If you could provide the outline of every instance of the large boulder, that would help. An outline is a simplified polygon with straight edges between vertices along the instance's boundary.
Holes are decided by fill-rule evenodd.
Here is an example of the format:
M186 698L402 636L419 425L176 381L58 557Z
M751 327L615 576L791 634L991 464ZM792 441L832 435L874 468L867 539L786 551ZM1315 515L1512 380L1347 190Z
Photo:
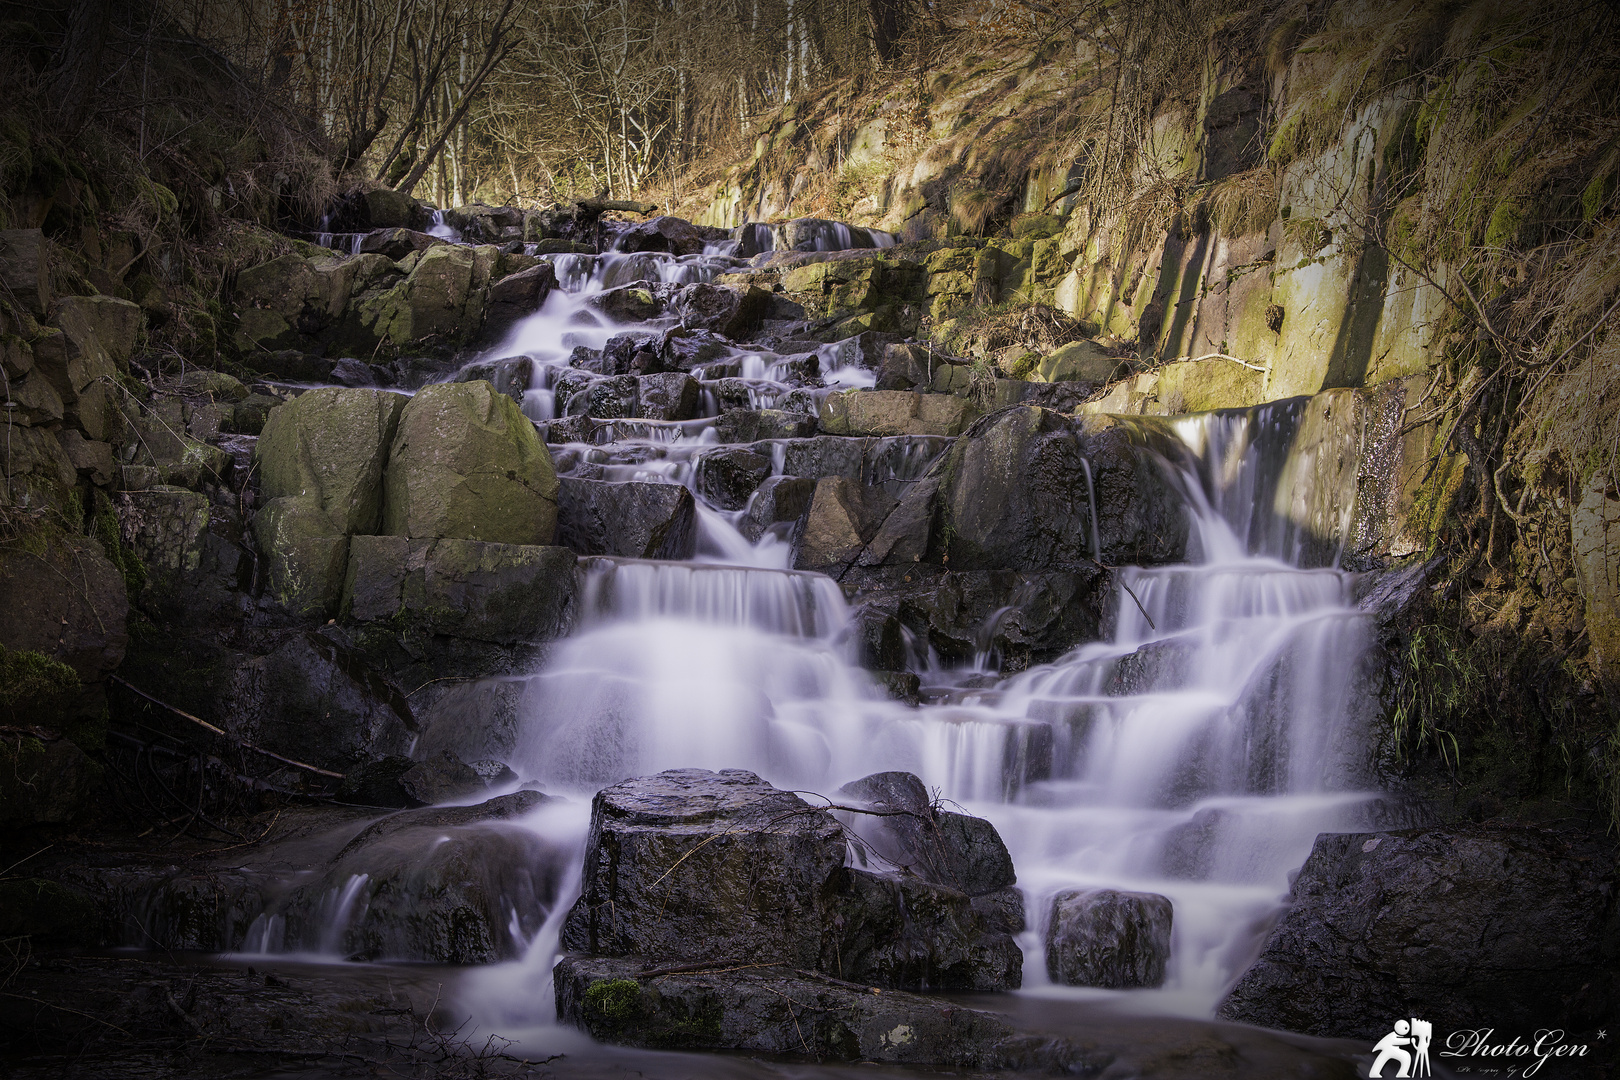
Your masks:
M56 302L53 312L53 321L82 351L100 347L115 364L122 365L131 356L139 334L145 325L145 315L138 305L127 300L103 295L63 297Z
M557 542L582 555L609 555L659 559L689 559L695 550L696 532L695 502L689 489L679 485L638 482L613 483L586 479L563 478L559 493Z
M240 521L231 513L222 513L205 494L184 490L163 488L119 493L112 502L122 540L144 568L144 584L134 600L153 617L191 622L216 616L240 618L252 601L245 587L250 581L251 558L239 541Z
M726 239L731 235L726 230L699 225L671 216L659 216L630 227L620 234L615 245L616 250L627 252L666 252L678 255L693 255L702 254L707 244Z
M604 789L594 797L581 895L561 931L564 950L603 956L636 956L669 963L723 960L739 964L782 963L801 968L816 968L822 947L821 890L846 859L843 829L828 814L742 770L707 771L687 769L631 780Z
M403 395L375 389L324 388L312 390L271 411L254 451L258 466L261 494L268 500L296 497L330 520L332 535L376 532L381 520L383 469L407 400Z
M701 387L697 380L683 372L673 371L640 376L638 382L639 412L642 418L666 421L682 421L698 416L701 400Z
M774 964L822 971L837 978L893 988L1006 989L1020 985L1022 956L1015 942L966 893L919 877L846 865L849 835L830 814L741 770L675 770L609 787L596 796L580 900L563 926L563 949L603 956L635 956L656 964L681 964L699 960L741 965Z
M1172 562L1184 553L1188 527L1182 502L1131 448L1128 434L1116 421L1076 421L1041 407L1022 406L988 417L961 439L938 467L943 480L939 496L952 570L1076 570L1095 563L1107 564ZM1093 550L1094 521L1102 552Z
M1062 890L1052 898L1045 943L1048 974L1055 983L1118 989L1151 988L1163 985L1170 950L1173 909L1171 901L1162 895L1104 889Z
M1222 1016L1242 1022L1307 1033L1374 1040L1388 1031L1392 1016L1441 1016L1452 1029L1492 1027L1504 1033L1546 1026L1580 1029L1612 1020L1620 999L1620 896L1613 847L1527 826L1464 825L1402 831L1320 836L1293 885L1292 901L1253 967L1246 971L1219 1009Z
M935 804L917 776L902 771L873 774L840 788L839 794L880 812L880 816L856 819L853 827L881 858L929 882L949 886L973 897L1010 889L1017 882L1011 855L992 824L983 819L947 810Z
M348 553L349 536L335 529L331 520L314 499L285 496L266 503L253 517L252 532L265 561L269 595L288 612L307 618L326 619L332 614L340 595Z
M416 538L443 537L513 544L550 544L555 534L558 482L548 453L535 428L509 396L498 393L488 382L436 384L419 391L402 412L384 476L383 533Z
M769 306L771 294L755 286L738 286L695 283L685 287L676 295L674 307L686 327L710 330L736 340L743 340L757 329Z
M521 405L534 374L534 363L528 356L516 356L501 359L478 361L468 365L459 371L452 381L461 382L488 381L499 394L505 394Z

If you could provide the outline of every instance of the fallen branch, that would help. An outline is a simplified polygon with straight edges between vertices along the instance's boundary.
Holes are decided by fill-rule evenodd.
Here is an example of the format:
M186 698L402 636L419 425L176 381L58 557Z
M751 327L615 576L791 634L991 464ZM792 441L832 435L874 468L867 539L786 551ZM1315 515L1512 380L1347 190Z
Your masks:
M108 675L109 679L120 684L144 699L192 723L201 727L241 748L316 774L340 780L344 779L344 774L324 769L292 759L237 738L218 727L196 716L162 701L135 686L117 675Z
M1269 370L1265 367L1257 365L1227 354L1216 352L1195 357L1185 356L1170 358L1160 361L1161 365L1178 362L1200 362L1215 359L1221 359L1236 363L1246 368L1264 373Z

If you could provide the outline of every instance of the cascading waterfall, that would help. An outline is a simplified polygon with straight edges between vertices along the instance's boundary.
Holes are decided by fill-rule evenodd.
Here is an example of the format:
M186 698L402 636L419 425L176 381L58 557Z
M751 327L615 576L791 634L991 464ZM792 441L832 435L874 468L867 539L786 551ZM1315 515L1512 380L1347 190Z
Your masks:
M934 695L949 702L912 708L890 701L851 661L837 631L844 615L843 594L827 579L794 572L589 559L585 625L536 677L514 767L582 798L623 777L678 767L748 767L780 786L829 792L862 775L885 769L911 770L942 795L995 822L1012 853L1031 922L1024 938L1026 992L1080 996L1118 993L1051 986L1044 968L1044 935L1052 895L1065 888L1105 886L1167 895L1175 911L1168 980L1161 990L1131 992L1138 1003L1155 1011L1206 1017L1253 956L1318 832L1362 828L1377 803L1357 767L1365 758L1353 687L1367 619L1353 604L1353 576L1332 568L1296 566L1278 553L1297 546L1295 532L1270 516L1298 408L1286 404L1242 414L1210 414L1165 423L1147 438L1194 511L1198 563L1119 571L1113 639L1084 645L1057 661L987 688ZM543 984L553 959L540 942L521 969ZM960 673L924 670L922 678L948 688ZM480 974L474 981L512 979L511 971Z
M1358 769L1366 757L1355 679L1366 632L1349 573L1307 562L1334 546L1317 522L1295 520L1297 465L1289 451L1299 407L1283 403L1244 412L1137 421L1142 444L1189 506L1195 527L1188 564L1117 570L1111 639L1082 645L1056 662L997 681L989 626L973 677L918 658L927 705L896 703L854 660L843 591L827 577L787 569L789 548L773 533L752 544L737 529L742 513L699 504L699 554L687 563L599 557L582 560L581 624L525 682L519 735L509 762L519 775L569 799L528 821L551 849L575 853L540 929L524 935L524 959L472 972L462 995L484 1024L506 1033L549 1024L557 930L576 887L591 794L620 779L675 767L750 768L781 787L829 792L872 771L901 769L998 827L1013 856L1030 921L1024 937L1026 993L1083 996L1118 994L1050 985L1042 942L1052 896L1063 888L1104 886L1164 894L1175 907L1166 986L1127 995L1151 1010L1206 1017L1253 956L1318 832L1362 828L1378 801ZM560 286L490 357L526 356L534 366L523 408L542 422L561 416L569 402L558 399L577 346L599 349L617 334L666 330L673 322L621 323L604 315L595 298L620 284L705 282L736 262L721 245L701 256L625 253L551 256ZM598 479L693 484L696 460L716 447L711 419L675 422L624 420L597 428L597 444L553 447L560 466ZM748 380L752 404L773 407L788 397L786 358L757 347L735 347L694 374ZM919 476L950 440L872 440L860 471L863 482L896 487ZM331 947L365 899L364 879L331 896ZM255 926L248 948L278 949L284 928L269 915ZM842 342L819 349L823 381L838 383ZM786 443L775 446L772 471L791 474ZM1089 462L1075 480L1095 500ZM1093 504L1087 546L1101 549ZM854 384L871 373L849 368Z

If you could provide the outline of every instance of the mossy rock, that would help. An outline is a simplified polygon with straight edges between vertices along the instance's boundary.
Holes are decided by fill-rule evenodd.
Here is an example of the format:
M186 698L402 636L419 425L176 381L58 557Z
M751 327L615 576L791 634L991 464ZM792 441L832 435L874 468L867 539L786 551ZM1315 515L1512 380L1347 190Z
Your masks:
M383 533L396 536L453 538L513 544L546 545L555 537L559 483L548 452L534 426L509 396L497 392L487 380L431 385L415 395L402 411L384 477Z
M375 532L382 517L382 473L407 399L402 395L375 389L320 388L270 410L254 453L260 469L261 490L267 499L296 498L308 500L331 522L326 536Z

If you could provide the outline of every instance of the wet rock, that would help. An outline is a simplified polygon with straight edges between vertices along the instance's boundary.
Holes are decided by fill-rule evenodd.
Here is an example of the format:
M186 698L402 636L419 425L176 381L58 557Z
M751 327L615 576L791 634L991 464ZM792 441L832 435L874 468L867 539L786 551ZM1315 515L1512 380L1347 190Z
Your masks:
M675 299L675 309L684 326L712 331L734 340L748 340L748 336L758 329L767 309L771 294L755 286L735 286L695 283L682 288Z
M699 460L697 466L697 491L705 498L719 508L727 510L743 509L754 491L773 472L770 460L747 449L730 447L704 454Z
M706 330L675 328L663 339L659 352L663 365L670 370L690 371L694 368L716 361L730 354L732 346L718 335Z
M826 366L830 369L853 367L875 372L883 367L887 350L895 345L901 339L899 334L874 331L866 331L832 344L826 349L827 357Z
M363 193L363 198L370 224L379 229L408 227L431 220L428 211L414 198L389 188L376 188Z
M579 365L604 375L615 376L654 374L661 372L665 368L658 351L658 340L656 336L645 332L638 331L614 336L606 343L595 365L585 364Z
M1022 952L1008 933L991 928L964 892L915 877L845 868L833 874L823 896L829 911L829 930L822 952L820 968L836 977L860 983L907 990L1014 990L1021 984Z
M565 632L571 620L575 593L575 554L562 547L486 543L448 539L412 539L390 536L353 537L346 575L342 609L345 618L356 623L374 623L379 633L398 633L407 652L420 655L431 639L448 638L507 646L548 640Z
M757 542L764 532L778 524L796 522L807 511L815 491L815 481L807 478L774 476L766 479L761 483L755 495L748 504L746 515L738 527L751 542Z
M1060 891L1052 900L1046 937L1046 962L1049 975L1057 983L1120 989L1162 986L1170 949L1173 906L1167 898L1156 894L1093 889Z
M639 383L636 376L627 374L590 381L579 398L570 402L570 408L579 408L584 415L599 419L637 418L640 414Z
M430 385L415 395L401 414L384 475L384 507L382 531L395 536L442 537L513 544L550 544L555 532L558 483L549 456L534 427L509 397L499 393L487 382Z
M469 796L485 790L486 782L475 770L446 749L419 761L399 776L399 785L409 797L419 804L432 805Z
M343 773L359 762L406 753L418 726L402 691L367 661L366 656L324 633L291 631L263 644L269 649L264 655L229 654L213 666L203 716L214 715L230 734L285 756ZM149 666L141 674L143 688L166 693L164 672ZM189 703L197 688L191 686L180 700Z
M518 321L539 309L557 284L554 268L550 262L543 262L535 266L510 274L497 280L489 287L485 303L483 333L487 340L494 341L505 335Z
M898 672L904 669L907 661L903 628L896 614L895 605L868 601L852 608L849 621L850 633L857 646L857 661L865 668L875 671ZM848 793L848 785L840 794Z
M813 969L821 958L822 936L819 897L831 874L844 865L843 831L829 815L741 770L674 770L608 787L595 796L581 894L562 930L563 949L602 956L638 956L664 963L721 960L739 963L784 963Z
M873 818L860 817L856 823L859 833L884 860L903 867L926 881L947 886L972 896L998 892L1016 884L1012 859L994 826L986 820L937 808L919 779L908 772L885 772L871 775L841 787L840 793L887 815Z
M603 1041L638 1046L693 1050L729 1049L807 1057L828 1061L873 1061L928 1066L1023 1070L1078 1075L1096 1075L1113 1057L1085 1043L1018 1031L1005 1017L939 999L898 992L871 993L868 989L779 967L733 972L650 973L639 960L566 957L555 970L558 1015Z
M1500 1031L1532 1030L1540 1024L1578 1030L1604 1021L1620 1003L1620 906L1612 844L1589 842L1528 826L1459 824L1424 830L1319 836L1293 887L1293 899L1255 964L1242 976L1218 1011L1223 1017L1287 1030L1373 1040L1388 1032L1391 1016L1443 1016L1452 1028L1494 1027Z
M518 958L529 937L537 933L554 902L573 855L534 832L503 820L518 815L516 805L489 812L494 800L479 806L409 811L394 817L405 819L383 831L363 833L332 861L318 882L298 891L283 908L288 946L325 944L338 946L344 955L368 959L479 965ZM348 925L339 929L329 921L345 894L351 898ZM464 813L440 816L450 810Z
M341 358L334 363L330 377L335 382L347 387L362 388L391 385L394 381L388 369L353 358Z
M609 956L633 955L659 964L724 958L727 963L780 963L821 970L838 977L898 988L1003 989L1019 985L1022 955L1008 934L991 927L964 892L918 878L845 866L844 832L829 815L741 770L677 770L622 783L600 793L594 805L582 896L562 930L564 949Z
M685 486L639 482L616 483L564 477L560 486L557 540L580 555L609 555L659 559L689 559L695 549L696 531L695 500Z
M413 252L420 252L446 241L428 234L403 227L377 228L362 237L359 251L363 254L379 254L397 262Z
M1089 466L1104 563L1171 561L1182 556L1187 534L1185 512L1173 494L1134 456L1122 432L1103 426L1072 425L1067 417L1036 407L1017 407L988 418L957 443L939 468L947 479L939 492L952 569L1014 569L1025 571L1077 569L1092 563L1092 507L1084 477Z
M591 298L590 305L608 318L621 323L644 322L658 317L664 311L664 304L652 290L638 283L608 290Z
M865 485L836 475L819 480L794 553L794 567L825 572L837 578L861 557L868 542L874 537L896 503L882 488Z
M820 404L820 427L829 434L890 436L903 435L957 435L963 432L978 414L967 400L951 395L913 393L908 391L851 390L828 395Z
M858 561L861 566L904 565L918 562L928 555L933 544L935 522L938 516L938 494L942 481L939 476L931 476L907 485L899 502L884 518L881 524L870 538Z
M533 375L533 362L527 357L519 356L470 364L457 373L454 382L488 381L497 392L510 397L521 405Z
M481 679L448 684L432 700L416 710L423 731L413 752L421 756L447 749L479 769L479 759L489 756L504 758L511 754L516 743L523 716L522 708L528 683L520 680L502 679Z
M921 576L929 564L922 564L913 573L914 581L898 585L899 616L906 627L950 663L963 663L988 650L999 655L1003 671L1020 670L1030 664L1050 662L1082 641L1097 640L1103 607L1109 600L1104 574L1095 568L1073 573L1026 574L1004 571L954 571L942 576Z
M720 441L728 443L750 443L774 439L812 437L817 431L817 418L811 414L774 409L755 410L751 409L729 409L716 419L715 430Z
M869 442L865 440L822 435L807 439L787 441L781 444L783 459L782 471L784 475L817 479L827 476L842 476L857 480L863 477Z
M697 225L682 219L664 215L633 226L621 233L616 244L616 250L628 252L666 252L677 255L702 255L706 245L728 238L730 234L725 230Z
M99 937L101 914L93 900L82 892L55 881L38 878L14 878L0 883L0 935L12 939L27 937L34 943L84 946L95 943Z
M641 376L638 383L639 411L641 417L647 419L677 421L692 419L698 414L701 396L699 383L684 372L673 371Z

